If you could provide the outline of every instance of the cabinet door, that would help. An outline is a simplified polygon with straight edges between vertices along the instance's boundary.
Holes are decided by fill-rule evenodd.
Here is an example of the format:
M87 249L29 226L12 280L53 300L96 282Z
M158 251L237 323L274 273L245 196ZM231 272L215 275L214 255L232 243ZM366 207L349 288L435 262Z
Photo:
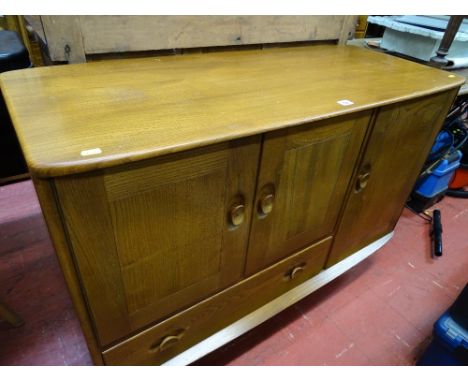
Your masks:
M346 192L370 118L370 111L350 115L265 134L250 237L246 271L251 274L291 254L332 233L337 219L338 213Z
M101 344L105 345L146 325L161 319L216 292L240 279L243 271L260 148L259 136L160 158L141 164L128 165L88 175L59 178L55 182L79 273Z
M455 93L449 92L387 106L379 110L366 150L355 178L354 185L341 220L327 265L329 267L393 230L422 167L434 140L447 114Z

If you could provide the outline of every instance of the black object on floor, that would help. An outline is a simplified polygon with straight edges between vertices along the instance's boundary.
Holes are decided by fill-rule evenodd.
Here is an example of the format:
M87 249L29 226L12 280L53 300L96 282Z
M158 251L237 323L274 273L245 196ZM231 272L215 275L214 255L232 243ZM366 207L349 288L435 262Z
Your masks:
M0 183L6 182L7 180L28 172L9 114L7 110L3 96L0 93ZM29 55L21 40L16 32L2 30L0 33L0 73L13 70L26 68L31 66Z
M433 217L432 224L433 226L431 234L433 242L433 251L434 255L438 257L442 256L443 251L442 246L442 230L441 215L440 210L437 209L433 211Z

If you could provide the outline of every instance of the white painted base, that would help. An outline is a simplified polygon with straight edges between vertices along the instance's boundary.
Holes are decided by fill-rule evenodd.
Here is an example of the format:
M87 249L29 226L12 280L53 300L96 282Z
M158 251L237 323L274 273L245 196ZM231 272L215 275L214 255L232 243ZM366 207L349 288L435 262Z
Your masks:
M308 295L336 278L375 252L388 242L393 237L393 231L338 263L322 272L298 286L275 299L258 309L202 341L173 358L162 365L186 365L191 363L229 342L255 327Z

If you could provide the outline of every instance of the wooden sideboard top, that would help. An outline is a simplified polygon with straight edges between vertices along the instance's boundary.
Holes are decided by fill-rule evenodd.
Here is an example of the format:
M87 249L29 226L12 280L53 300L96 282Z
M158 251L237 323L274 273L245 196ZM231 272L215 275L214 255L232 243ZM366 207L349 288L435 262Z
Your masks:
M7 72L0 75L0 84L31 173L39 177L59 176L102 168L304 123L430 94L461 86L464 82L464 78L433 68L357 47L324 46L317 46L222 52L94 62L90 63L36 68Z

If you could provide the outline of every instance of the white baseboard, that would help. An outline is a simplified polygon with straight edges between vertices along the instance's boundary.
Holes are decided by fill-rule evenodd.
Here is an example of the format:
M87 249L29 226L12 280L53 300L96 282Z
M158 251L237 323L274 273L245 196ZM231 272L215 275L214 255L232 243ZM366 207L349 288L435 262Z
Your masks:
M257 326L308 295L336 278L375 252L388 242L394 236L392 232L377 240L338 263L331 267L322 271L317 275L275 299L258 309L195 345L178 355L164 363L163 365L187 365L222 346Z

